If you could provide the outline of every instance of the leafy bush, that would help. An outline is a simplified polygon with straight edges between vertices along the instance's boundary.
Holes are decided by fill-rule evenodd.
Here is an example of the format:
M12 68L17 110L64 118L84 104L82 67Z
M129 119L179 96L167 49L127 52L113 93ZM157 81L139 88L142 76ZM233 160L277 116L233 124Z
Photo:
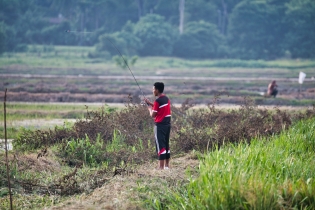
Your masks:
M65 153L62 155L66 157L70 160L76 160L83 161L84 164L89 164L87 165L95 166L101 162L101 158L100 157L103 153L103 147L104 143L102 139L100 139L100 135L98 135L95 141L91 143L91 141L87 135L84 139L72 139L69 141L67 141L66 146L61 150Z
M176 150L188 152L194 149L200 151L206 151L216 146L220 146L228 142L234 142L236 143L244 140L249 141L253 138L259 136L263 136L281 132L283 128L286 128L291 125L292 120L289 114L278 109L275 113L267 110L261 110L256 107L250 98L245 98L245 104L238 110L232 110L228 112L217 110L213 106L209 106L210 113L203 110L193 110L192 113L187 120L187 124L181 128L181 130L177 131L177 135L173 140L175 143Z
M30 129L21 128L18 134L16 139L13 142L13 146L15 149L23 151L28 150L33 150L53 145L57 143L60 143L65 140L70 140L73 135L74 138L75 134L74 131L66 127L60 127L56 126L54 130L49 129L48 131L36 130L37 131L28 130Z
M148 14L140 19L134 28L134 32L135 36L139 38L143 44L143 45L138 51L140 55L145 56L164 56L171 55L173 48L173 44L176 40L176 32L169 23L166 22L164 17L154 14Z

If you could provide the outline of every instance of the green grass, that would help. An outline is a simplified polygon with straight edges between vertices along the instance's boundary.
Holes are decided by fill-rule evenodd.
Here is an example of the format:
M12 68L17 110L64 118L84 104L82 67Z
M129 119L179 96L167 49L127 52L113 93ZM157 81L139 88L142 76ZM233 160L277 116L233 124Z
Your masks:
M299 71L303 70L307 75L314 76L315 60L294 60L284 59L271 61L255 60L243 60L223 59L219 60L205 59L184 59L172 57L139 57L135 65L130 68L139 75L154 75L157 70L167 69L172 71L166 71L161 75L175 75L198 76L213 76L230 77L232 73L236 72L238 77L252 77L263 76L280 77L278 76L291 77L298 76ZM100 58L94 59L88 58L88 53L94 51L95 47L63 46L55 46L49 51L44 51L45 46L36 45L36 50L32 50L34 46L29 46L30 52L22 53L6 53L0 57L0 73L22 73L66 75L64 74L76 75L80 74L87 75L129 75L128 70L119 68L111 58ZM18 65L24 68L7 68L11 65ZM41 51L40 55L37 51Z
M57 204L61 202L62 201L66 200L66 197L63 197L51 195L52 196L44 195L45 196L32 194L31 195L25 194L13 194L13 209L41 209L45 207L49 207ZM10 207L9 196L1 198L0 196L0 208L1 210L5 210L10 209Z
M311 60L291 60L287 59L283 60L268 61L260 60L248 60L226 59L215 60L209 59L184 59L172 57L145 57L145 59L139 59L136 65L140 64L146 66L151 66L157 68L172 68L170 67L177 68L184 67L189 68L194 67L192 68L201 67L217 67L232 68L238 67L247 68L287 68L291 69L300 68L310 68L315 67L315 61Z
M250 144L243 143L236 145L227 145L223 148L208 153L201 162L199 170L200 174L198 178L190 180L189 184L168 191L162 190L161 195L157 192L153 194L150 207L158 209L314 209L315 205L315 161L314 157L315 143L315 119L303 121L296 124L291 129L269 139L253 139Z

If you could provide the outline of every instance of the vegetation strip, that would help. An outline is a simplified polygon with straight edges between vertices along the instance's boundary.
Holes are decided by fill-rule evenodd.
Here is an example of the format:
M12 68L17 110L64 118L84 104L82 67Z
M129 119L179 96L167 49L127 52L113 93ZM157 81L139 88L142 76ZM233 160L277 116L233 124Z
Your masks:
M196 178L191 178L189 184L184 185L170 189L166 186L162 191L155 191L152 195L150 208L163 209L276 209L290 209L294 208L301 209L313 209L315 205L315 163L314 159L315 139L315 117L310 120L304 120L296 124L287 131L285 131L268 139L264 138L256 138L252 140L250 144L245 143L235 144L227 144L222 148L216 148L212 151L206 154L201 156L201 161L199 169L200 176Z

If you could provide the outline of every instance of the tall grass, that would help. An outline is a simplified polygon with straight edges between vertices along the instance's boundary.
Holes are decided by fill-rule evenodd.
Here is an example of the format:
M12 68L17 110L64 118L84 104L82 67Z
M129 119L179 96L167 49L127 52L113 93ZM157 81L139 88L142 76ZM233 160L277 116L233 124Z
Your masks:
M228 145L222 148L209 153L200 163L200 176L195 179L191 179L188 185L178 188L172 192L167 192L163 191L164 199L152 199L151 206L157 209L315 209L315 161L314 157L315 143L315 119L312 120L304 121L298 123L289 130L284 132L278 136L273 136L270 140L264 139L255 139L251 141L250 145L243 143L236 145Z

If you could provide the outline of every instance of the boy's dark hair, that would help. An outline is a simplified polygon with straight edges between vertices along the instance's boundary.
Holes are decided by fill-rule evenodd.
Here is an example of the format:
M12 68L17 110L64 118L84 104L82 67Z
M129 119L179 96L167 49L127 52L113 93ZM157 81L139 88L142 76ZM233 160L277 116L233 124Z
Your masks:
M161 93L163 93L164 89L164 83L162 82L155 82L154 85L155 89L156 89Z

